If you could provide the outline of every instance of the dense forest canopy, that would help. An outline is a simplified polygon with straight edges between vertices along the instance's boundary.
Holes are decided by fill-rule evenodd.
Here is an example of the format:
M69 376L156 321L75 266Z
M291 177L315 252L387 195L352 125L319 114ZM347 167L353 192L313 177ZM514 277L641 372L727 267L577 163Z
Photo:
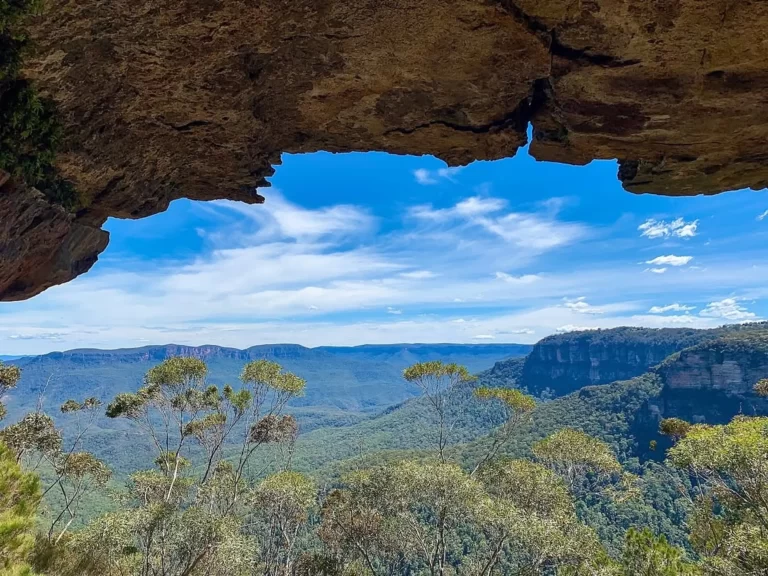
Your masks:
M674 415L662 367L643 376L606 385L588 387L553 401L526 395L522 359L503 361L474 377L460 364L433 360L417 363L404 370L403 379L420 390L419 396L367 420L300 434L300 416L287 412L288 403L312 385L270 360L252 360L242 365L237 385L210 383L206 363L195 357L169 357L147 371L139 390L119 393L105 404L95 397L65 400L54 417L44 404L0 431L5 499L0 501L0 548L8 559L3 573L181 575L206 574L374 574L490 574L720 575L763 574L767 569L763 501L767 485L761 465L768 453L766 417L718 414L722 421L692 424ZM667 366L686 354L707 352L713 363L730 362L762 370L767 335L760 324L708 338L668 359ZM115 476L110 461L86 450L86 440L103 414L136 430L146 447L127 461L140 466ZM14 390L23 372L17 365L0 365L0 397ZM765 378L752 383L750 401L758 402L766 393Z

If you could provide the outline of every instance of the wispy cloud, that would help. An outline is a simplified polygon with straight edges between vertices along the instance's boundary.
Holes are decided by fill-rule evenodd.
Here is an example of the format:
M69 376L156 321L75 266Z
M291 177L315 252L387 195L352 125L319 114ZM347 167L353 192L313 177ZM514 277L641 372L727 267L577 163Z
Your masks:
M429 279L433 278L437 275L433 272L425 270L419 270L415 271L404 272L400 273L400 277L410 279L416 280Z
M768 210L764 211L764 212L757 216L757 220L760 221L762 221L768 218Z
M678 267L687 265L693 258L692 256L685 256L668 255L664 256L660 256L645 262L645 264L659 266L670 265L668 266Z
M641 236L653 239L658 238L668 238L672 237L683 238L691 238L697 235L698 224L698 220L686 222L682 217L671 221L649 219L639 226L637 230L641 231Z
M666 267L663 267L659 268L648 268L645 270L654 274L662 274L666 273L667 269Z
M444 179L455 183L454 177L461 171L462 167L448 167L435 170L419 169L414 170L413 174L417 183L423 185L432 185L437 184Z
M690 306L682 305L678 303L675 303L670 305L664 306L654 306L650 308L649 313L654 314L663 314L669 312L687 312L695 309L695 306Z
M533 274L528 274L517 276L512 275L502 272L496 272L495 275L496 278L510 284L530 284L541 280L541 276Z
M539 251L549 250L570 244L586 236L587 228L582 224L558 220L556 214L548 206L541 212L520 212L507 210L507 201L496 198L486 198L474 196L461 201L449 208L437 209L430 205L422 205L411 208L409 212L410 217L437 225L444 225L460 223L463 227L482 230L512 245Z

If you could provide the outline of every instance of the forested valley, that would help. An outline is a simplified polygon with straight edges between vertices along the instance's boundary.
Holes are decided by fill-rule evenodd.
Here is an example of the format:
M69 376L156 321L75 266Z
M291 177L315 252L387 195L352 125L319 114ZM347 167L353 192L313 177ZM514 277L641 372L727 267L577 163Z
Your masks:
M713 330L623 329L577 332L548 337L530 350L502 351L506 358L479 372L464 351L425 352L408 365L387 350L375 350L377 374L387 373L374 387L399 386L404 399L388 407L345 410L343 405L320 409L307 363L270 357L228 358L226 379L215 375L216 355L170 349L151 361L139 385L118 390L92 386L55 385L66 376L51 369L51 358L8 360L0 365L0 417L0 574L19 575L394 575L735 575L768 573L768 417L768 325L756 323ZM82 382L121 370L114 355L90 364L82 353L76 373ZM373 363L361 350L344 350L345 362ZM365 379L335 392L341 397ZM80 394L63 400L66 391Z

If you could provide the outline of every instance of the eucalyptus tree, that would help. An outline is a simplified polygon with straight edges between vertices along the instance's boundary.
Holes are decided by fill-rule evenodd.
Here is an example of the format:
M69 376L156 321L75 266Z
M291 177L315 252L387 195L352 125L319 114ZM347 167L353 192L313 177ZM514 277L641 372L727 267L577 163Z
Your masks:
M93 396L80 403L69 399L60 408L63 417L73 419L73 433L70 438L65 439L60 429L56 427L54 419L43 411L43 400L41 396L36 411L26 415L20 420L0 430L0 438L9 448L18 464L27 471L44 472L45 486L42 492L43 497L50 495L46 511L50 516L47 533L48 541L58 542L67 532L80 513L84 500L96 490L105 486L112 474L106 464L88 452L81 450L83 439L92 425L101 402ZM16 386L21 374L17 367L4 365L0 367L0 388L6 391Z
M5 364L0 360L0 420L4 419L6 415L6 409L3 402L5 397L8 392L16 387L21 376L21 370L17 366Z
M317 505L317 487L309 477L295 471L282 471L266 477L255 489L253 496L253 511L250 515L257 524L261 547L260 558L263 574L270 576L292 573L297 559L299 539L309 531L308 520L310 511Z
M493 401L502 408L504 417L502 424L490 433L490 444L486 452L479 460L472 470L472 476L484 465L494 459L510 440L515 432L521 424L530 422L532 412L536 405L534 398L525 394L518 389L504 388L479 387L474 390L474 395L477 399L485 401Z
M440 460L445 462L445 449L449 441L451 432L455 423L450 417L451 404L455 399L463 386L473 382L476 378L470 374L466 367L454 363L448 364L438 361L430 361L415 364L405 369L403 373L405 380L415 385L420 389L422 396L433 411L437 418L437 449Z
M452 566L462 561L460 547L456 547L459 529L469 526L482 513L487 497L481 484L455 464L438 461L424 462L405 461L352 473L344 479L344 487L332 493L325 501L320 535L334 553L351 561L362 560L371 574L377 575L405 573L406 568L413 573L426 573L432 576L454 573Z
M256 504L266 505L265 494L270 483L255 491L250 479L269 467L263 461L260 470L252 470L255 452L262 446L294 442L298 428L292 417L282 413L288 401L303 392L305 381L272 362L261 360L246 364L240 376L242 386L236 390L228 384L220 388L207 382L207 367L201 359L174 356L149 370L142 386L136 393L120 393L107 408L107 416L114 418L126 418L141 427L156 451L156 468L133 473L119 510L101 517L69 540L68 549L77 562L59 570L63 573L126 574L139 576L246 575L269 572L267 566L260 566L259 539L246 520ZM273 509L273 517L287 508Z
M688 424L684 433L676 437L677 443L667 452L670 464L688 473L694 482L693 512L690 519L691 529L690 541L694 549L702 555L703 573L724 576L768 574L768 418L738 416L725 425Z
M580 482L586 479L592 480L590 488L617 475L622 476L623 470L615 455L606 443L579 430L565 428L535 443L532 448L533 454L538 461L558 474L564 481L569 490L573 492L577 489Z

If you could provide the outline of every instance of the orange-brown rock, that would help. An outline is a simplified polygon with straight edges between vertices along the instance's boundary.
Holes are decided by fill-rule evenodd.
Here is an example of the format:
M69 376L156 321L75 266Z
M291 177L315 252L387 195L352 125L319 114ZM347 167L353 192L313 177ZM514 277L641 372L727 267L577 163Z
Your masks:
M58 167L83 192L87 205L74 222L88 226L101 225L108 216L135 218L161 211L175 198L261 200L253 191L270 175L282 152L381 150L401 154L433 154L453 164L512 156L526 141L526 127L533 124L532 154L539 159L579 164L598 158L619 158L619 177L629 191L685 195L764 187L768 182L768 3L758 0L53 0L31 26L38 50L26 70L58 104L68 137ZM0 298L32 294L64 278L45 274L27 282L23 293L0 291ZM11 238L6 216L2 215L3 236Z
M2 218L0 229L0 292L5 300L21 300L54 285L66 282L89 269L96 261L99 254L107 247L109 234L97 227L78 222L73 216L60 207L51 205L42 193L32 188L16 185L4 171L0 170L0 214Z

